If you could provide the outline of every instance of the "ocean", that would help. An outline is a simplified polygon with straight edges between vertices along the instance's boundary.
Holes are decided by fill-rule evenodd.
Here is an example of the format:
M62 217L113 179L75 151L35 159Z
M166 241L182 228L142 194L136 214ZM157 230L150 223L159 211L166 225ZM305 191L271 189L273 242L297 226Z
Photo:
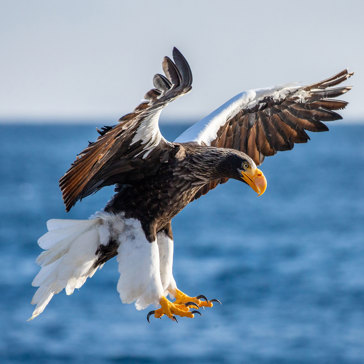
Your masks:
M168 319L145 321L148 310L138 311L131 305L122 305L116 290L118 278L117 262L113 258L78 291L69 297L63 292L55 296L42 315L30 322L26 322L33 310L30 301L36 289L30 283L38 271L35 260L41 251L36 241L46 230L45 222L51 218L84 219L103 208L114 192L111 186L77 204L69 214L65 213L57 181L88 142L96 138L95 125L36 125L0 124L1 196L0 213L0 363L279 363L364 363L364 125L331 125L331 132L311 135L312 140L307 144L296 145L294 149L266 159L261 168L269 182L266 193L260 198L246 185L233 180L187 206L173 221L175 244L174 274L180 289L191 295L203 294L210 298L219 298L223 304L202 311L203 316L192 319L180 319L178 324ZM187 125L164 124L160 127L167 138L173 140Z

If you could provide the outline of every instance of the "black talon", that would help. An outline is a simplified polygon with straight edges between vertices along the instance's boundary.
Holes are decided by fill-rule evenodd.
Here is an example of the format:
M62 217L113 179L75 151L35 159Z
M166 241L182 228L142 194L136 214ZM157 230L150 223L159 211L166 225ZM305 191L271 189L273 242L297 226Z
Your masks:
M202 299L206 301L207 303L208 299L205 297L207 296L201 295L200 295L195 298L200 299Z
M186 308L187 307L191 306L195 306L196 308L200 308L199 307L196 303L192 302L189 302L185 303Z
M209 301L212 302L216 302L220 304L222 304L220 300L216 299L213 299Z
M147 314L147 320L150 324L150 319L149 321L150 316L154 314L155 312L155 310L151 311Z
M196 310L191 311L192 314L195 314L196 313L200 315L201 316L202 316L201 312Z
M177 324L178 322L178 321L176 317L174 315L172 318L175 322L176 321Z

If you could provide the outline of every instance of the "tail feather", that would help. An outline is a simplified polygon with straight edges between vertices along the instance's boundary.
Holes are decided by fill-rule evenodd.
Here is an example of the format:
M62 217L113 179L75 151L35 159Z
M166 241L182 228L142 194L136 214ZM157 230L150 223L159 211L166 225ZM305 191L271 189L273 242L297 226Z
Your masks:
M37 291L33 298L31 302L32 304L37 305L31 316L28 320L29 321L33 319L43 312L45 308L48 304L52 298L55 293L51 292L48 288L49 287L40 287Z
M68 228L72 226L81 226L82 224L89 225L92 220L86 219L82 220L66 219L51 219L47 221L47 227L48 231L50 231Z
M47 222L48 232L39 239L38 243L45 251L41 253L37 259L37 263L41 266L41 270L34 279L32 283L33 286L39 287L32 300L32 304L37 305L30 319L34 319L43 311L54 295L65 289L67 295L72 294L76 288L80 288L85 282L88 277L92 277L96 270L95 263L97 260L96 252L100 244L100 227L102 226L100 217L89 220L58 220L54 219Z
M54 262L52 263L44 266L43 265L41 269L35 277L32 282L32 286L35 287L39 287L48 280L48 278L52 275L58 264L58 262Z
M68 223L63 224L62 220L54 219L53 218L52 223L47 222L48 232L38 239L38 243L41 248L47 250L51 248L55 245L63 240L68 239L72 239L77 236L82 232L88 230L93 224L93 220L64 220ZM69 223L71 221L74 223Z

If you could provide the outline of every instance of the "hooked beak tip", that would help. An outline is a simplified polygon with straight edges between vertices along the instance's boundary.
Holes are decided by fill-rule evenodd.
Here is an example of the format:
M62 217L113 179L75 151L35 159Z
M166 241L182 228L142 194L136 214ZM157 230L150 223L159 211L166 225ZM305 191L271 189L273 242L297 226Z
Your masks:
M250 173L244 172L242 173L243 177L243 179L258 195L258 197L263 195L266 190L267 186L267 182L265 177L262 171L257 168L254 172L255 173L248 174Z

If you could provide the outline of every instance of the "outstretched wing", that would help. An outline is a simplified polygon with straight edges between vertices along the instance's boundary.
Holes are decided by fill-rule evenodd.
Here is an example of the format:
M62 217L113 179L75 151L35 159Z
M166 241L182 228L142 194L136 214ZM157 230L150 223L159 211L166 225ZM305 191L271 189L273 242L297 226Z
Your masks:
M154 174L160 163L164 161L171 147L170 143L165 140L160 132L158 124L159 116L163 108L170 102L191 90L192 80L192 74L188 63L180 52L174 47L173 52L173 61L165 56L162 65L165 75L157 74L153 78L154 87L145 96L145 100L133 112L122 117L117 125L103 128L99 131L100 135L96 142L92 143L84 150L79 155L71 167L60 180L60 186L67 212L79 200L95 192L105 186L117 183L132 183L143 178L147 175Z
M249 155L257 165L261 164L266 156L274 155L278 151L291 150L295 143L305 143L310 139L305 130L315 132L328 131L327 126L321 122L342 119L341 115L332 110L344 109L348 102L331 99L349 91L352 87L334 87L353 75L345 70L336 75L323 81L307 86L287 86L256 90L251 90L237 95L211 114L185 131L174 141L180 143L193 141L203 145L237 149ZM196 199L227 179L213 181L204 187L195 195Z

